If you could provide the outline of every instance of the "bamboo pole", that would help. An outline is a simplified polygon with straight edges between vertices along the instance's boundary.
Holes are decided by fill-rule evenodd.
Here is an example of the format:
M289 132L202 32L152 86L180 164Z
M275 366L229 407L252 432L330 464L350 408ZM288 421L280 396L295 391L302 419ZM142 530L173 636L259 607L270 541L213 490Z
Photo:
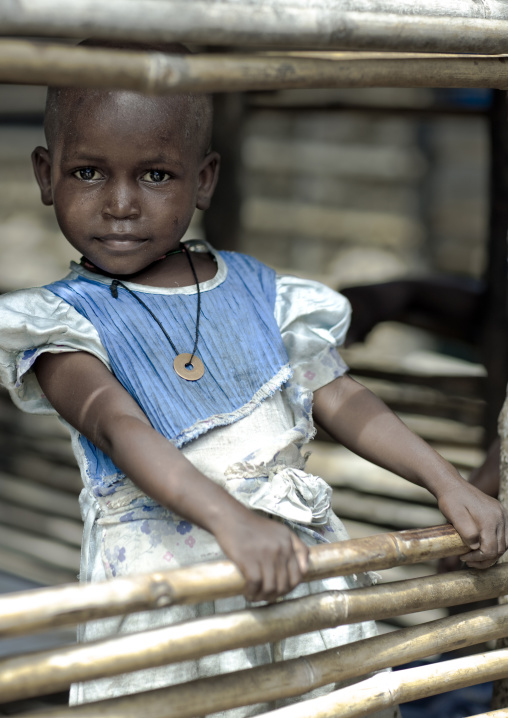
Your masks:
M350 0L347 6L339 0L306 4L302 2L208 2L197 0L192 2L151 0L104 3L99 0L38 0L32 3L10 2L0 4L0 26L4 35L82 38L88 36L149 41L180 41L201 45L349 49L369 49L498 54L506 51L508 9L500 1L481 12L473 12L473 1L457 10L449 9L450 3L441 2L438 9L420 2L421 14L416 14L416 6L405 0L406 11L393 0L377 6L363 4L362 10L375 10L370 12L357 12L359 4Z
M486 56L391 54L368 53L216 54L174 55L160 53L105 49L93 47L73 47L54 44L5 39L0 41L0 82L28 84L123 89L155 94L178 92L221 92L307 88L402 87L481 87L508 88L508 56L490 57ZM508 36L508 21L505 30Z
M506 635L508 631L508 607L496 607L482 609L359 641L296 659L198 680L154 691L148 691L123 698L106 700L78 707L44 711L39 718L94 718L99 715L103 718L135 718L142 714L144 718L196 718L240 706L292 697L331 683L350 680L369 673L438 653L453 650Z
M508 674L508 650L504 649L433 664L389 673L377 674L362 682L336 691L324 696L262 714L258 718L338 718L360 718L374 711L395 706L402 703L500 678Z
M492 711L486 712L488 713L477 714L474 716L469 716L469 718L508 718L508 708L503 708L503 709Z
M242 574L231 561L214 561L181 569L116 579L100 583L79 585L73 584L10 594L0 597L0 638L70 625L89 620L178 604L190 604L242 594L245 584ZM451 525L443 525L424 529L380 534L358 539L323 545L310 548L310 558L306 581L422 562L464 553L467 548Z
M0 663L0 700L5 701L63 690L72 682L89 680L197 658L236 648L274 642L290 636L336 626L390 617L395 615L496 597L508 588L508 566L498 566L485 571L467 571L403 581L385 585L344 591L332 591L250 609L180 623L160 629L125 635L101 641L4 659Z

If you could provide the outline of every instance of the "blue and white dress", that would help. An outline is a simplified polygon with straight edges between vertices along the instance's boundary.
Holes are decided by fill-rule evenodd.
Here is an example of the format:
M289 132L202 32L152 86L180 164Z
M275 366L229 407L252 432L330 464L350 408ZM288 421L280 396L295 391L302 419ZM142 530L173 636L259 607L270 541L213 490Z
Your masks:
M215 277L201 284L201 315L198 353L206 367L205 375L197 382L185 382L173 372L173 353L168 341L149 313L120 285L116 299L110 289L111 280L72 263L69 276L46 287L16 291L0 298L0 378L21 410L42 414L55 412L43 394L31 367L43 352L86 351L96 356L110 369L139 404L154 427L176 445L197 468L247 506L285 522L309 545L346 540L347 532L330 508L331 488L320 478L307 474L302 448L313 436L312 393L348 370L337 352L347 330L350 311L346 298L316 282L280 275L249 256L210 249L218 266ZM91 581L173 568L224 557L213 536L151 500L93 444L69 426L84 485L80 498L84 526L80 580ZM279 643L235 650L172 666L161 667L75 685L71 692L71 703L87 702L296 657L376 634L373 622L334 628L287 639ZM97 640L245 607L243 596L190 606L178 606L89 622L79 628L79 641ZM197 294L195 286L166 289L124 282L156 315L180 352L191 352L194 339ZM370 584L370 577L363 575L304 583L295 589L291 597ZM228 718L250 717L274 706L265 704L226 711ZM393 709L375 715L390 717L398 715Z

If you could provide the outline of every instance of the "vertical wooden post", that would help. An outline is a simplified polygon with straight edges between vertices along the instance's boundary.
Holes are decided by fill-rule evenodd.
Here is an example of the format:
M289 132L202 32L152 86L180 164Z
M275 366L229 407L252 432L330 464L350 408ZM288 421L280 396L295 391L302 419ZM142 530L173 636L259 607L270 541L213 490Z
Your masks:
M500 480L499 499L504 507L508 507L508 397L505 401L499 417L500 457ZM492 702L491 708L496 709L505 708L508 704L508 677L494 682ZM508 638L501 638L497 640L497 648L508 648ZM501 604L508 604L508 595L499 596L498 602ZM505 554L500 560L500 562L508 562L508 554Z
M489 259L487 270L487 296L485 342L485 362L488 372L486 396L487 403L486 416L486 430L488 442L493 439L497 412L504 399L504 404L499 417L498 428L501 440L500 477L499 499L504 506L508 508L508 403L505 399L508 367L507 294L508 169L508 108L507 93L502 91L494 91L491 115L491 174ZM508 678L494 682L492 709L498 709L508 706ZM498 639L498 647L508 647L508 639ZM499 603L508 603L508 596L499 597ZM508 561L506 554L501 560Z
M484 361L488 374L485 397L487 403L485 421L487 446L495 438L497 430L497 420L505 397L508 378L508 277L507 268L508 196L508 107L507 92L494 90L490 117L490 154L491 158L490 181L490 211L488 253L488 262L486 271L487 293L484 317L485 321L483 346L484 350Z
M222 159L218 184L210 208L204 215L204 226L206 239L217 249L232 250L238 250L240 227L241 193L239 178L242 128L244 116L244 95L239 93L223 93L214 95L214 111L215 115L213 141L213 148L220 153Z

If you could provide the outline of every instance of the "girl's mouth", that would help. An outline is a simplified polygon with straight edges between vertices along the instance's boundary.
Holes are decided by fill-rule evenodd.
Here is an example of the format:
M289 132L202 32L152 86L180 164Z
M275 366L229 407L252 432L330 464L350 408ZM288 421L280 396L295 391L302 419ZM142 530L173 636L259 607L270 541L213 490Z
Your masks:
M109 234L95 237L95 239L99 241L108 247L115 250L124 251L137 248L146 241L146 238L134 235L121 233Z

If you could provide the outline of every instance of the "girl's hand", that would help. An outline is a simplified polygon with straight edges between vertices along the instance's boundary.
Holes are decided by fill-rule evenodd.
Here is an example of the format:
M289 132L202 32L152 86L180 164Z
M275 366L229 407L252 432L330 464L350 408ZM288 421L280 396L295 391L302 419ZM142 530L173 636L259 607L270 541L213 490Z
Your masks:
M454 488L445 490L437 496L439 508L443 514L453 525L463 540L472 550L460 557L469 567L483 569L493 565L504 553L508 547L508 513L500 503L465 481L463 481Z
M240 511L229 512L227 516L222 518L220 527L213 532L217 540L227 557L236 564L246 580L244 594L248 601L273 601L290 591L301 582L308 566L308 547L288 528L278 521L263 517L239 505Z

